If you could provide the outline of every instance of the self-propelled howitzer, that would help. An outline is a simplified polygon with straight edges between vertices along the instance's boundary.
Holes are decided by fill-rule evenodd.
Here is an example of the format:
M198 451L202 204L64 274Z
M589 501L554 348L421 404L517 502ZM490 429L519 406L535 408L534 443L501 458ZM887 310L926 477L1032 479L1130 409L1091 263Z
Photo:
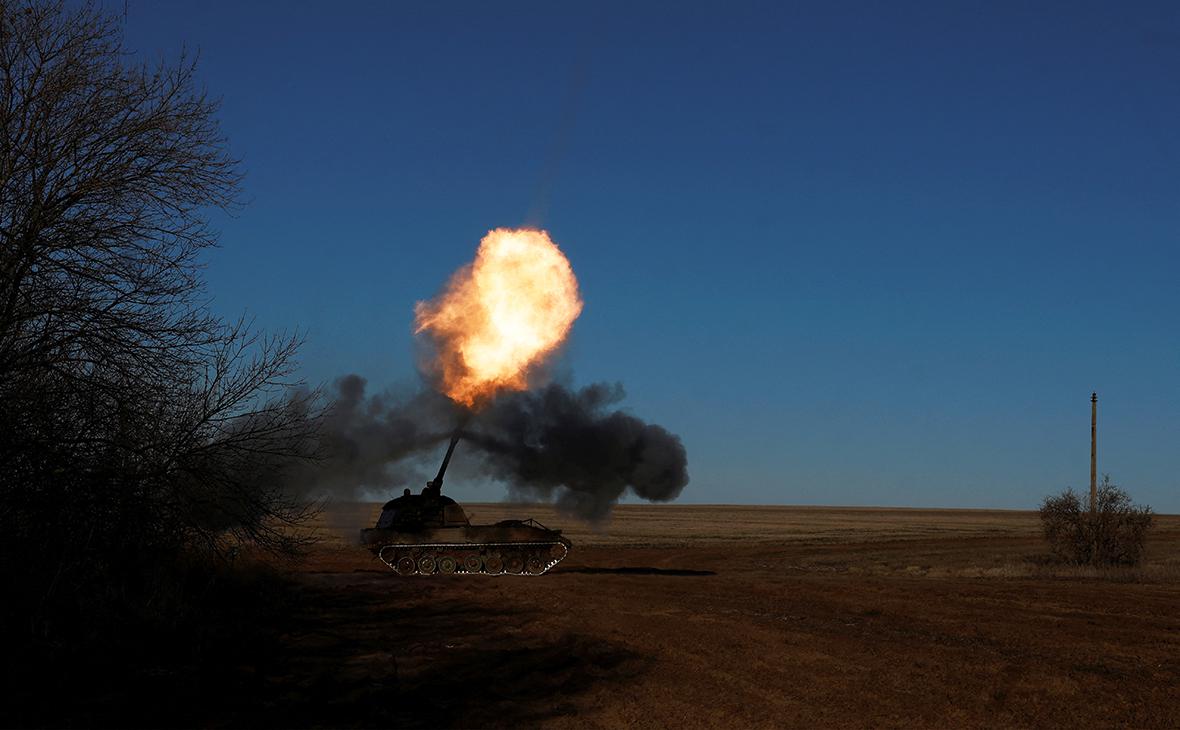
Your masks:
M417 495L408 490L384 505L376 527L361 530L361 542L399 575L466 574L518 574L539 575L548 571L565 557L572 544L557 530L550 530L534 520L506 520L490 525L471 525L461 506L441 493L444 476L461 434L458 430L452 437L437 476Z

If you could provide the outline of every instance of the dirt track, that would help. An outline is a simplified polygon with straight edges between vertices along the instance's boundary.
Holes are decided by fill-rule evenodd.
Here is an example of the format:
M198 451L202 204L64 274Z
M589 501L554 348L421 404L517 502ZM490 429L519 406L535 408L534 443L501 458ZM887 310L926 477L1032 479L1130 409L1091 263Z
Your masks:
M479 505L468 507L477 523L528 514L567 531L576 549L545 577L398 577L351 543L358 528L374 521L375 505L339 505L324 515L325 540L305 567L291 625L283 628L281 661L264 671L260 705L237 712L228 724L487 726L607 727L762 726L1180 726L1180 517L1160 517L1145 569L1098 573L1048 569L1030 559L1042 551L1034 514L1009 512L664 506L621 507L608 531L597 534L535 506Z

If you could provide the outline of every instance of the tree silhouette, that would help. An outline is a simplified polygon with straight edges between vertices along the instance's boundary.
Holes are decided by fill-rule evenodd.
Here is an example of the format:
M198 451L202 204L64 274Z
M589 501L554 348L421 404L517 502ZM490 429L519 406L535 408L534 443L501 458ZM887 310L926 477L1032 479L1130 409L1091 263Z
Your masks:
M286 496L280 486L285 466L312 453L316 420L312 393L290 387L299 338L261 335L246 320L226 321L210 312L202 282L202 253L218 242L206 219L209 211L237 206L241 173L216 123L217 103L196 86L192 59L150 65L130 63L117 20L92 7L70 8L59 2L1 3L0 8L0 496L0 563L25 577L33 606L69 587L143 581L151 561L195 550L225 557L246 541L280 553L297 549L305 536L295 528L310 514L306 506Z

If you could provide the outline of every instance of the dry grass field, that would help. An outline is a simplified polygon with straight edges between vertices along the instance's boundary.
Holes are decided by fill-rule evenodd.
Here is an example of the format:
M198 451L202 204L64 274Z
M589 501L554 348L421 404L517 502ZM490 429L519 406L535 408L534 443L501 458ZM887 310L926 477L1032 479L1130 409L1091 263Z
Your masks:
M565 531L575 544L570 556L545 577L398 577L356 545L357 530L374 522L377 504L333 504L321 517L321 542L300 570L289 622L276 628L280 650L263 665L244 669L257 677L256 701L208 721L226 725L273 724L345 726L578 727L1174 727L1180 725L1180 517L1161 516L1151 538L1147 565L1133 570L1082 570L1046 564L1035 513L999 511L707 506L622 506L609 524L596 529L560 517L544 505L467 505L475 523L529 515Z

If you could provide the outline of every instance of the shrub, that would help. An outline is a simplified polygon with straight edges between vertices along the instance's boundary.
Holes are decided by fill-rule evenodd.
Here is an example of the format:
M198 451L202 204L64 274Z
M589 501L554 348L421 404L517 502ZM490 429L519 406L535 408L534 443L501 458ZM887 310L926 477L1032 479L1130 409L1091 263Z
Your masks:
M1111 483L1109 475L1104 475L1102 483L1098 488L1096 508L1093 513L1074 490L1068 487L1062 494L1045 498L1040 508L1040 516L1046 539L1054 555L1064 561L1077 564L1096 565L1136 565L1142 560L1147 532L1152 525L1153 513L1150 507L1134 505L1126 491Z

